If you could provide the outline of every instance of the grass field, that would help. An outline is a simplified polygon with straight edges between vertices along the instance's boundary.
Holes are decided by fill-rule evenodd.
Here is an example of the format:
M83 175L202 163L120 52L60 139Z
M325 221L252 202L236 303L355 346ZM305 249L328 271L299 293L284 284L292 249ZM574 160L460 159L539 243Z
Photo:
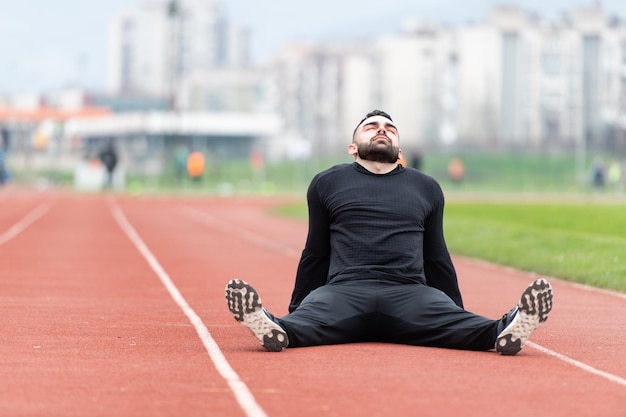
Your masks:
M528 271L594 286L626 292L626 205L601 203L532 203L462 202L452 201L447 203L444 224L447 244L452 253L484 260ZM306 205L294 205L279 208L278 213L306 220Z
M590 173L583 167L578 166L573 155L565 153L556 155L513 152L466 152L462 153L428 153L424 157L422 170L437 179L445 189L456 192L588 192L590 187ZM269 161L261 171L253 171L247 159L224 160L208 167L201 180L197 182L187 180L180 183L175 178L173 166L169 166L161 175L147 178L129 175L129 181L142 184L144 191L200 193L218 193L246 194L262 192L266 194L277 193L303 193L314 175L320 171L338 163L351 163L355 160L347 155L340 155L336 158L315 158L305 161ZM463 180L458 182L451 182L448 177L448 165L453 158L461 158L466 171ZM588 168L591 164L591 159L585 163ZM606 161L610 160L610 156L606 156Z
M468 203L452 203L447 205L445 223L446 239L451 252L539 273L600 287L626 292L626 206L611 204L562 204Z

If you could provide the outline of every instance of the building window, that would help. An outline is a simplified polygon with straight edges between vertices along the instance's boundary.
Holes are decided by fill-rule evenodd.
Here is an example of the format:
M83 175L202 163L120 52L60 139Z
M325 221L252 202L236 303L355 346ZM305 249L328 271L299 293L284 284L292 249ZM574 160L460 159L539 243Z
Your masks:
M555 112L549 111L544 113L544 133L545 131L544 137L547 139L558 139L560 135L560 126L559 115Z
M545 53L542 57L542 65L543 71L546 75L555 76L560 74L561 70L561 61L560 57L556 54L552 53Z

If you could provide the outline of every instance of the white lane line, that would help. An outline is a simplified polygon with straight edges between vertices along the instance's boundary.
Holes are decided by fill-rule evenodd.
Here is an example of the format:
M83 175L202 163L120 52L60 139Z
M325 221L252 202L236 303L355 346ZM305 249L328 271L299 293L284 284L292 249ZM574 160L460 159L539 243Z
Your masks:
M241 227L227 223L220 219L201 211L185 206L182 210L184 214L201 222L211 227L218 228L224 231L235 232L245 240L258 246L292 256L297 256L300 254L292 248L275 242L263 236L252 233ZM591 366L568 357L565 355L553 351L535 343L528 341L526 345L556 358L570 365L574 366L592 374L597 375L610 381L618 384L626 386L626 380L618 376L597 369ZM589 286L576 285L583 290L592 291L598 290ZM476 262L491 266L496 269L501 267L480 260Z
M0 236L0 245L4 244L8 241L16 236L23 231L30 225L40 218L49 210L49 205L42 203L34 209Z
M122 210L117 206L112 206L112 213L118 224L155 272L174 300L191 322L220 375L226 380L239 404L248 417L268 417L262 409L246 385L231 367L205 325L201 319L189 305L168 275L128 221Z
M234 234L246 241L262 248L277 252L289 257L296 258L300 258L301 252L285 245L276 242L262 235L251 232L245 228L225 221L207 213L187 206L181 208L182 213L195 220L210 227L216 228L222 231Z
M584 363L571 358L565 355L553 351L535 343L528 341L525 344L533 348L556 358L570 365L574 366L583 370L589 373L596 375L623 386L626 386L626 379L598 369Z

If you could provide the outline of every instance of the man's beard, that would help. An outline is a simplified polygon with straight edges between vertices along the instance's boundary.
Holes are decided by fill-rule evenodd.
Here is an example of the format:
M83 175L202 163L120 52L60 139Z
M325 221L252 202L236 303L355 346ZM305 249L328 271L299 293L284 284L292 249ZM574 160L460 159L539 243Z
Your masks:
M357 144L357 149L358 155L361 159L382 163L393 163L397 162L399 154L399 148L389 144L385 145L378 141L371 141L368 143L361 143Z

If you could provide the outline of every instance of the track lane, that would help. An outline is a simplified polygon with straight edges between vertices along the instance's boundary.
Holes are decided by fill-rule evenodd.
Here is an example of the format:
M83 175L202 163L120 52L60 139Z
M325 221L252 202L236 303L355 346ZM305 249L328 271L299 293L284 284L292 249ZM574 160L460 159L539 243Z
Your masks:
M616 376L622 380L626 380L626 358L624 351L626 344L626 322L618 318L626 316L626 297L622 294L599 290L574 284L554 278L549 278L554 289L554 307L549 319L531 341L545 348L599 370ZM482 313L488 316L497 316L498 312L506 308L506 301L513 302L518 296L515 290L515 285L521 286L537 277L535 274L501 267L480 261L458 257L454 265L472 280L461 280L462 291L471 300L468 309L479 308ZM504 280L508 285L501 285Z
M198 335L220 375L228 384L241 407L247 416L262 417L266 416L247 387L230 366L205 325L180 292L167 273L136 231L118 206L114 206L113 214L120 226L157 275L174 301L187 317L195 329Z
M222 380L216 377L215 369L202 351L202 345L189 322L113 219L108 202L100 196L65 198L55 204L49 213L14 239L0 247L0 296L2 332L0 341L0 415L31 416L95 416L178 415L201 416L210 414L227 416L241 415Z
M205 243L205 264L208 271L203 280L207 299L190 297L201 311L202 304L214 306L205 320L231 364L248 384L269 415L317 415L321 413L334 415L410 415L428 405L429 411L422 415L451 415L472 407L482 411L497 412L504 403L508 414L525 415L537 408L551 415L584 415L585 410L594 410L587 415L620 415L625 398L623 387L579 369L530 347L514 358L504 358L494 353L459 352L435 349L369 344L293 349L277 355L263 352L249 332L229 317L223 299L223 286L229 277L238 276L248 280L258 288L266 305L276 314L285 314L297 258L275 248L277 242L292 251L303 242L305 224L280 221L262 214L262 207L244 203L233 207L227 203L210 201L193 206L194 214L187 217L197 223L197 230L191 239ZM504 269L500 271L489 265L456 259L468 305L483 314L498 317L513 305L531 278L528 274ZM553 318L533 336L533 341L558 351L559 343L566 335L551 327L556 321L572 323L581 317L558 316L556 306ZM582 348L581 355L595 363L613 363L607 369L615 372L615 363L620 361L622 351L590 355ZM588 314L571 298L569 285L556 283L557 294L563 294L563 309L576 309L583 316ZM154 239L157 253L163 239L154 230L148 240ZM179 213L187 212L188 202L174 209ZM583 395L588 403L582 414L580 400ZM452 404L444 394L450 391L456 395ZM623 303L617 303L615 313L623 312ZM194 250L187 246L179 255ZM600 328L606 323L602 320L594 324ZM194 278L183 279L187 286ZM290 265L278 269L277 263ZM269 243L259 241L264 235ZM590 299L584 291L580 297ZM206 216L199 215L196 210L205 212ZM554 402L555 392L560 400Z
M367 415L430 416L501 414L526 415L533 413L555 416L622 415L626 391L620 386L529 347L515 358L505 358L490 352L463 352L440 349L377 344L361 344L294 349L278 354L265 353L246 329L232 319L226 308L223 291L226 281L235 275L250 281L258 288L267 306L278 315L286 312L299 252L306 236L306 224L267 216L262 210L271 200L253 200L120 198L117 203L191 306L206 325L225 356L269 416ZM0 415L244 415L223 378L216 371L192 326L152 271L114 222L107 199L98 196L64 201L17 238L0 247L0 296L4 334L0 346L0 374L10 384L0 385ZM623 313L624 300L597 298L595 294L556 280L555 310L550 319L531 340L576 358L621 376L623 341L594 336L604 328L624 335L624 323L610 315ZM496 317L507 311L531 278L528 274L455 257L467 308Z
M0 236L7 233L13 227L20 223L30 213L37 210L41 207L48 207L54 204L55 194L45 193L32 193L18 192L12 189L4 190L0 188Z

